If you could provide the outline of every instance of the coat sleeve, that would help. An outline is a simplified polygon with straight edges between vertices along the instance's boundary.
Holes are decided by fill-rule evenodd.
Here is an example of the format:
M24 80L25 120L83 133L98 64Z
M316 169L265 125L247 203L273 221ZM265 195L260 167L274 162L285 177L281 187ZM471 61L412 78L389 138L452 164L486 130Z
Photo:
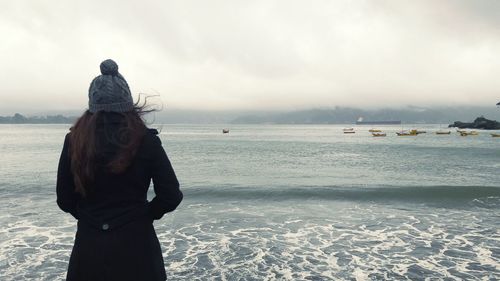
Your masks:
M183 198L183 195L179 188L179 183L174 171L165 151L162 146L160 139L156 136L153 137L152 146L153 154L152 169L151 173L154 187L155 196L149 203L149 211L152 218L156 220L161 218L165 213L173 211L179 205Z
M76 208L79 199L79 195L75 191L75 187L72 172L71 174L69 151L69 134L67 134L65 138L63 148L60 156L57 175L56 191L57 195L57 203L60 209L70 214L77 219L78 219Z

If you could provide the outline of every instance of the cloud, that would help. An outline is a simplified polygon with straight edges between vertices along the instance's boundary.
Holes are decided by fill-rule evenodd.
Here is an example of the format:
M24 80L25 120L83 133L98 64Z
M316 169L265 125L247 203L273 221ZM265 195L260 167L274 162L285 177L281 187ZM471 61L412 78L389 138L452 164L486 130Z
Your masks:
M496 1L387 1L179 1L71 1L6 1L0 5L0 34L4 39L0 47L0 103L22 105L28 108L81 108L86 106L88 84L98 73L98 62L110 57L116 60L134 92L160 93L166 107L208 109L288 109L335 105L380 107L412 104L421 105L465 104L490 105L499 98L500 79L495 79L500 70L500 4Z

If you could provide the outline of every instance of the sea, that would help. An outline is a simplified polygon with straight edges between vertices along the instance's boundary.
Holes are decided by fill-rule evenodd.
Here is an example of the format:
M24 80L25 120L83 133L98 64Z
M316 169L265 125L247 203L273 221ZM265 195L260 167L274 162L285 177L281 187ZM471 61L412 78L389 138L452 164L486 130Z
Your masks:
M493 138L488 131L478 130L479 135L462 137L453 128L450 135L436 135L439 125L404 125L404 129L416 128L427 132L416 136L397 137L395 132L401 130L401 125L377 127L387 133L387 137L373 137L368 131L373 126L354 126L355 134L343 134L343 128L350 125L217 125L153 124L160 132L160 137L175 170L185 196L179 208L153 224L162 246L168 280L500 280L500 138ZM76 220L57 208L55 192L56 172L64 137L71 125L0 125L0 280L64 280L76 230ZM229 134L223 134L221 129L229 129ZM149 198L154 196L151 186Z

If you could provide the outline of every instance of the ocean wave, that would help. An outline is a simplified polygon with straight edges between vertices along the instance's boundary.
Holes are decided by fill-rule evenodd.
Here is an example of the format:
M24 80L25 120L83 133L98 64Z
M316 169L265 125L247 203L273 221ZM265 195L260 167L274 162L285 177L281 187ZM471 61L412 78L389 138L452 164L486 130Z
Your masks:
M380 201L380 200L415 201L465 201L485 199L500 199L500 187L490 186L411 186L407 187L389 186L381 186L361 187L357 186L349 187L332 186L292 187L274 187L270 188L262 187L245 187L226 186L222 187L188 187L183 190L186 198L200 199L198 198L250 200L254 199L265 200L319 199L326 200Z

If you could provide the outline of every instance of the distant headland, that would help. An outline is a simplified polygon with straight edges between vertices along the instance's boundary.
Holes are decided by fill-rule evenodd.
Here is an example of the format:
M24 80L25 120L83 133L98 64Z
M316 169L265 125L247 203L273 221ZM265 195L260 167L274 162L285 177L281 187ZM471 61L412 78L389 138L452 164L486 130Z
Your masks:
M449 125L449 127L454 127L462 129L475 129L496 130L500 130L500 122L499 122L495 120L491 120L487 119L482 116L477 118L472 122L471 123L467 122L456 121L452 124Z
M338 107L315 108L289 111L281 110L200 110L178 109L167 109L149 114L145 116L148 123L167 124L288 124L354 124L362 118L366 125L389 120L393 123L402 124L449 124L456 120L474 120L478 115L493 120L500 120L500 108L492 107L466 106L432 107L421 107L411 106L396 108L366 109L336 106ZM17 113L10 116L0 116L0 124L73 124L82 111L74 110L65 111L50 111L43 113L37 113L32 115Z
M15 115L9 116L0 116L0 124L73 124L77 117L72 116L68 117L61 115L57 115L37 116L27 117L18 113L13 114Z
M340 107L317 109L311 109L276 113L242 114L229 122L235 124L353 124L362 117L363 122L361 124L377 123L400 124L422 123L435 124L448 124L454 120L471 120L476 117L483 115L495 119L500 118L500 110L493 107L432 107L428 108L409 106L405 108L364 109L344 107ZM379 120L394 120L392 121L381 121Z

